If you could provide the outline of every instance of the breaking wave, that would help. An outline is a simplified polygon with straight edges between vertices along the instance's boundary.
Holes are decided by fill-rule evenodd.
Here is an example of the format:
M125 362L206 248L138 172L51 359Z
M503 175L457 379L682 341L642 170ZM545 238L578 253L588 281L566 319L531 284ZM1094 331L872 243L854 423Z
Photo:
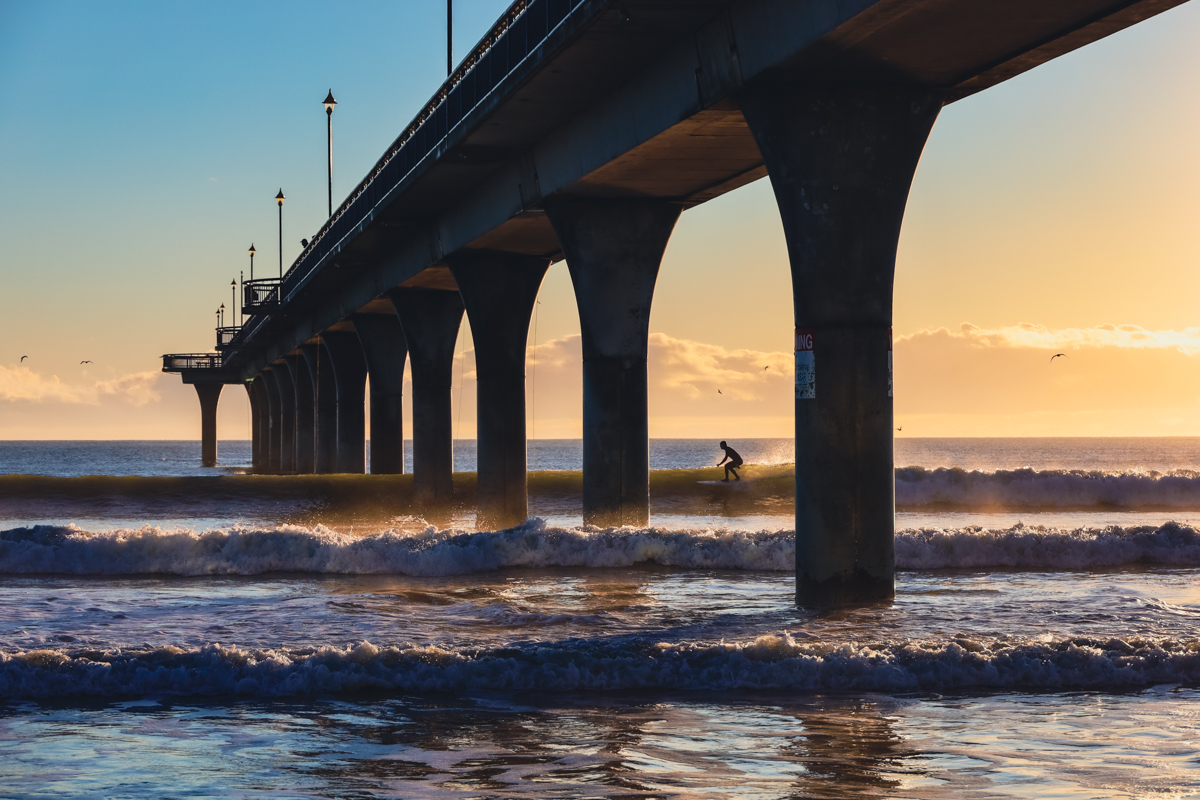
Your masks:
M792 531L765 531L557 528L535 519L515 528L497 532L467 533L430 528L418 533L388 532L358 537L322 528L283 527L276 530L240 528L202 532L154 528L93 533L75 527L39 526L0 531L0 574L63 573L81 575L164 574L185 576L252 575L274 572L357 574L453 575L509 568L605 568L650 564L693 569L794 570L796 540ZM978 528L911 530L896 534L896 567L907 570L960 568L1089 569L1137 564L1182 567L1200 565L1200 532L1190 526L1171 523L1159 526L1067 530L1019 525L999 531Z
M572 640L475 651L455 651L432 646L376 646L366 641L351 647L249 649L213 644L191 650L172 646L138 650L37 650L0 654L0 698L107 697L151 694L285 696L372 691L433 692L458 691L551 691L657 689L708 690L783 688L810 691L914 692L965 689L1131 689L1166 683L1200 682L1200 640L1046 638L1030 641L956 639L867 645L794 639L784 632L743 643L659 643L643 640Z
M1149 472L1131 472L1115 473L1099 471L1026 469L985 471L944 468L931 469L912 466L896 469L896 502L898 507L913 508L936 506L951 508L1009 508L1034 509L1057 508L1184 509L1200 508L1200 473L1184 470L1167 473Z

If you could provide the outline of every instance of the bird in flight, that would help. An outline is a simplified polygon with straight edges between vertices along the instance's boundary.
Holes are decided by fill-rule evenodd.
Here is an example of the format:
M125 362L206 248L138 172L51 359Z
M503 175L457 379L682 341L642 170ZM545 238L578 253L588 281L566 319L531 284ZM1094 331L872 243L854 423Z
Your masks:
M22 357L21 355L20 361L24 362L23 361L29 357L27 355L23 355Z
M717 389L718 393L719 394L723 394L719 388L718 390Z
M764 366L764 371L769 370L769 364L768 366Z
M1060 353L1053 355L1050 360L1050 362L1053 362L1056 358L1063 357L1067 357L1065 353Z
M902 431L902 426L895 429L899 432Z
M84 360L80 362L81 366L83 364L89 364L93 363L92 361L88 360Z

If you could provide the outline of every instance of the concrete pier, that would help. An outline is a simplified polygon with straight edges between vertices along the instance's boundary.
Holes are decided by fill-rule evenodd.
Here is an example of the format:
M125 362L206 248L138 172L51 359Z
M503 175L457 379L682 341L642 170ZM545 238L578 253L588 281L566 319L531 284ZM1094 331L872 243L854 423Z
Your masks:
M500 528L521 524L528 516L525 381L525 360L529 323L540 285L549 265L549 259L501 253L481 252L457 256L448 260L474 334L477 380L477 527Z
M459 292L427 289L395 289L388 293L402 327L411 365L412 386L414 498L418 506L427 511L447 507L452 498L453 448L452 388L454 349L464 309Z
M281 469L281 403L278 383L279 379L272 368L265 368L262 372L265 384L268 403L267 470L269 474L279 474Z
M251 440L252 470L257 471L262 470L262 433L261 418L265 401L261 394L262 379L256 375L253 379L244 383L251 407L251 426L252 436Z
M766 88L742 98L742 108L765 161L779 207L791 262L797 342L796 417L796 552L798 603L824 605L872 601L894 597L894 496L891 331L895 256L908 192L922 149L943 102L941 94L927 88L861 85L840 87Z
M295 438L293 471L297 474L310 474L314 473L315 433L315 393L305 358L299 352L285 357L293 383L295 398Z
M218 458L217 443L217 422L216 417L219 398L223 387L222 383L194 383L201 407L201 421L202 465L206 467L216 467Z
M336 472L361 474L366 472L365 449L365 386L367 374L367 367L360 342L353 329L323 332L321 339L329 358L337 389L337 441Z
M354 323L362 348L370 378L370 427L371 433L370 468L371 474L402 474L404 469L403 402L404 371L407 355L405 337L398 318L394 314L359 314L354 317Z
M318 474L329 474L337 471L337 389L332 364L324 348L314 342L301 345L300 349L305 359L314 388L315 397L314 472Z
M273 367L280 396L280 473L285 474L293 474L295 470L296 399L294 384L290 368L286 361L274 363Z
M583 355L583 521L596 525L647 525L649 520L649 476L647 374L648 328L655 283L666 245L683 207L676 202L642 199L547 199L545 207L567 260L577 300L581 326Z

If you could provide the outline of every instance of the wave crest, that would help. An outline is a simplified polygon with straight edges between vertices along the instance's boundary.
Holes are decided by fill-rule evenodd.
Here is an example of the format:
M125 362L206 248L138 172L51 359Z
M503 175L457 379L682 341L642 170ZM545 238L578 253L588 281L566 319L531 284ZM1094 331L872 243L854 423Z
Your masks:
M432 646L379 646L366 642L347 647L248 649L212 644L203 647L68 652L45 650L0 654L0 698L107 697L151 694L284 696L370 691L438 692L451 691L546 691L658 689L705 690L784 688L812 691L845 690L887 692L938 691L957 689L1133 689L1163 683L1200 682L1200 640L1040 639L1036 641L917 641L871 645L796 640L784 632L743 643L653 643L640 640L558 642L476 651L454 651Z
M1023 469L987 471L941 468L933 469L911 466L896 469L896 502L898 507L913 508L935 506L954 508L1018 508L1022 509L1065 508L1189 509L1200 508L1200 474L1187 469L1164 474L1156 472L1133 472L1113 473L1100 471Z

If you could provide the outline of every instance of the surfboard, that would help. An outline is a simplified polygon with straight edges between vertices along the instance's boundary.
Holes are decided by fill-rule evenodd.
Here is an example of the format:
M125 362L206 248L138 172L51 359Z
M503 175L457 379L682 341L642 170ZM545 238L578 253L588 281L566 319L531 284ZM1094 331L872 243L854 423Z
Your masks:
M732 480L727 482L722 480L700 481L696 482L700 485L713 486L733 486L739 484L744 484L749 482L753 479L744 478L739 481Z

